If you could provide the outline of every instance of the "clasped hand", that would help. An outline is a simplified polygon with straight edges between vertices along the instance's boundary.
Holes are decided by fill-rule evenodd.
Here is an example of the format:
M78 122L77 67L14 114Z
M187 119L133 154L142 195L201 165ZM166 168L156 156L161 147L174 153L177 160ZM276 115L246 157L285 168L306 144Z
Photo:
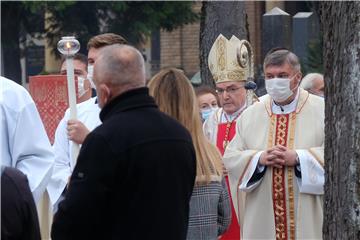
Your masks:
M288 148L281 145L277 145L263 152L260 157L259 164L265 166L272 166L277 168L281 168L284 166L294 166L298 163L296 161L297 155L296 151Z

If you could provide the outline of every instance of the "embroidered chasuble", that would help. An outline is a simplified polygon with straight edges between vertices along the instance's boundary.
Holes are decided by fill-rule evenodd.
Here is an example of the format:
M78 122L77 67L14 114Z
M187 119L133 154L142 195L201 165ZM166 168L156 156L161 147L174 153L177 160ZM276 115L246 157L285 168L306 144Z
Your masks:
M309 94L304 90L300 89L295 110L289 113L275 115L272 111L270 97L266 96L263 101L257 103L245 110L237 121L236 128L237 133L226 149L224 156L224 163L229 172L229 180L232 198L234 202L234 206L240 222L242 239L322 239L323 205L322 201L324 178L323 159L324 129L324 101L320 98ZM269 166L264 169L264 175L259 179L255 180L251 178L259 171L258 162L260 154L265 150L276 145L281 145L297 151L300 161L300 165L296 167L298 172L302 172L300 176L295 176L295 167L289 167L277 168Z

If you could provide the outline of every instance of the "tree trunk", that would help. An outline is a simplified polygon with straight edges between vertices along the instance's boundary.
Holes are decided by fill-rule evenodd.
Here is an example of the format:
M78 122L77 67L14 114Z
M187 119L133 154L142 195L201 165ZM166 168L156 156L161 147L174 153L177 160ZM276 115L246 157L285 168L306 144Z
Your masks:
M1 41L2 47L3 61L4 71L3 72L4 76L20 84L21 84L21 75L20 54L19 39L21 12L21 5L16 2L2 2L1 5L2 11L1 22Z
M325 116L325 173L325 195L324 208L323 239L360 239L360 2L356 1L349 2L320 2L322 28L324 33L324 48L325 90L326 99Z
M230 39L233 34L241 40L244 39L249 40L248 31L247 16L245 10L245 3L242 1L210 1L208 2L204 1L202 7L201 12L200 35L200 64L202 85L215 85L210 71L208 67L208 56L212 45L220 33L229 39Z

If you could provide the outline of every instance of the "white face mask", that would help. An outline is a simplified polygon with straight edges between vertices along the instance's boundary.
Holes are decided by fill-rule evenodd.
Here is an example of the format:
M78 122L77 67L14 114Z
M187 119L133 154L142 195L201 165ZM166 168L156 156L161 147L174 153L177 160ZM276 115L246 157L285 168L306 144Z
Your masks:
M77 76L78 84L78 97L82 97L89 89L86 90L85 87L85 78L80 76L78 78Z
M92 65L88 65L87 69L88 75L87 73L87 78L89 81L91 85L91 88L95 89L95 85L93 81L93 74L94 66Z
M282 102L288 99L293 93L291 89L290 88L290 79L286 78L273 78L271 79L265 80L265 85L267 92L272 98L275 102Z

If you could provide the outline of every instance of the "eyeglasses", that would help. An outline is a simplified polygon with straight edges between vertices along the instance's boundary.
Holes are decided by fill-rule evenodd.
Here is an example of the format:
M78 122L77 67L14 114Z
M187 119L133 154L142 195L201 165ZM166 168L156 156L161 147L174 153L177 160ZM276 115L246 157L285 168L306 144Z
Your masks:
M225 92L229 94L234 94L236 93L238 89L242 88L243 87L229 87L225 89L220 88L216 88L216 92L218 95L222 95Z

